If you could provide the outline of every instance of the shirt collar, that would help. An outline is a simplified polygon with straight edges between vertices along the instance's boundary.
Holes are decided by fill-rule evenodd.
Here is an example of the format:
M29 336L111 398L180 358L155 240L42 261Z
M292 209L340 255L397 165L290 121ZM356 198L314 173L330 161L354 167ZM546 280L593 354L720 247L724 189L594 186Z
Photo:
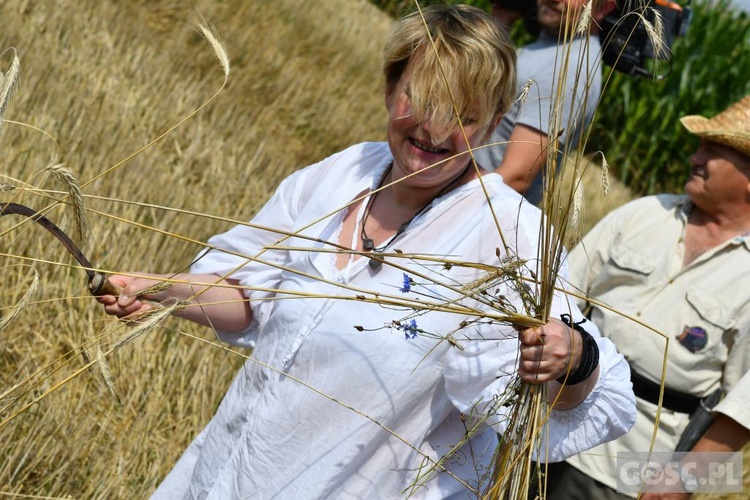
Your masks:
M685 196L683 201L679 203L680 207L680 215L686 225L689 216L694 207L694 204L688 196ZM750 251L750 231L748 231L743 234L734 237L726 242L736 245L745 245L746 250Z

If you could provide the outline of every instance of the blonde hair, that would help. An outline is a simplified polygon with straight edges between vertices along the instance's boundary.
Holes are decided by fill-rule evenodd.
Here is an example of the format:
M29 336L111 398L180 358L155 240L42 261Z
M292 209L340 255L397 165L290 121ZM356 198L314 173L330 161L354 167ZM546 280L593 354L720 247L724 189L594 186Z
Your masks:
M411 70L410 94L413 114L420 121L429 120L435 128L447 137L460 126L456 117L471 117L479 123L482 131L486 131L495 118L507 111L516 93L516 57L515 48L504 29L487 13L480 9L464 5L434 5L408 15L396 22L385 48L384 68L387 90L392 92L408 65Z

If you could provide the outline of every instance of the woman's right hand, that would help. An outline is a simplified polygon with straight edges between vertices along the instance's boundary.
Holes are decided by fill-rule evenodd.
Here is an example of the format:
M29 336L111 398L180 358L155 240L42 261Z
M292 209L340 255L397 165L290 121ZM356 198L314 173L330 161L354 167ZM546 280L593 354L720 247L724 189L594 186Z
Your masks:
M172 314L218 330L230 332L240 331L248 327L252 320L252 312L249 305L248 299L238 281L211 274L199 275L178 273L167 275L140 273L136 276L130 275L110 275L109 279L111 283L122 290L119 295L110 294L97 297L98 301L103 304L107 314L126 320L134 319L138 315L151 310L159 304L167 306L179 303L181 305ZM168 286L161 286L144 295L143 291L168 282Z
M105 313L125 319L142 314L153 309L156 303L166 298L163 291L149 294L142 294L143 291L161 282L154 274L153 277L139 277L120 275L111 275L107 277L113 286L121 289L120 295L104 295L96 297L99 302L104 305Z

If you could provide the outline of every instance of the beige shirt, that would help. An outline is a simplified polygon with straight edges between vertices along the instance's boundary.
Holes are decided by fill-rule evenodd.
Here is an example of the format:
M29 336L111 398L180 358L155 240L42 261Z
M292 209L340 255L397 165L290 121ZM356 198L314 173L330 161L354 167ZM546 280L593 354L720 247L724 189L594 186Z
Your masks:
M610 213L572 250L569 257L570 275L574 285L617 311L593 305L590 316L604 336L610 338L636 371L655 382L659 382L666 362L665 383L671 389L702 397L721 386L730 390L750 367L750 258L750 234L736 237L703 254L683 268L685 227L691 204L686 196L660 195L638 199ZM614 489L617 483L617 452L649 452L658 407L637 397L637 417L634 429L621 438L571 458L568 463ZM653 451L673 451L689 415L662 409Z
M731 418L746 428L750 430L750 372L747 372L718 405L714 409L716 412L721 413Z

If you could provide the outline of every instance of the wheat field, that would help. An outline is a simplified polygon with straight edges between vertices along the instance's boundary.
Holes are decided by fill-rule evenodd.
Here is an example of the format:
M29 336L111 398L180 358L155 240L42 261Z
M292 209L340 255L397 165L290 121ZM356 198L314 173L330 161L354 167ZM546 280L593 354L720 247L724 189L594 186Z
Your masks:
M365 0L323 0L301 4L296 0L211 1L135 0L114 3L89 0L17 0L1 3L0 71L8 71L15 49L21 64L21 76L10 101L0 137L0 201L21 203L42 211L74 237L94 266L111 272L134 270L173 272L187 267L206 237L229 228L234 220L248 220L287 174L356 142L384 139L385 113L380 65L381 49L392 20ZM15 216L0 217L0 320L13 320L0 334L0 498L141 498L148 495L210 418L237 368L244 362L243 352L219 346L212 331L173 319L141 337L108 353L126 335L124 327L110 319L87 293L85 273L56 240L39 226ZM210 47L188 20L197 13L209 21L226 46L232 67L225 88L204 108L152 146L138 152L211 98L224 84L224 74ZM625 188L613 184L609 197L602 196L596 168L590 170L585 228L630 196ZM80 233L73 204L68 201L66 175L81 184L88 233Z
M163 273L188 265L200 247L177 238L176 234L198 241L230 227L229 219L246 220L264 203L281 178L356 141L384 139L385 115L380 74L380 51L391 20L366 1L330 0L302 9L296 0L218 2L134 1L120 2L47 0L2 2L0 48L16 48L22 72L5 117L8 121L0 138L2 199L41 209L64 197L66 186L48 167L62 164L81 184L91 238L79 242L94 266L113 271L146 269ZM216 346L213 332L174 320L107 356L115 395L108 388L97 365L85 369L84 344L91 358L111 347L123 334L87 294L85 274L60 244L42 228L12 216L2 217L0 308L5 318L37 279L40 288L0 337L0 496L47 498L141 498L151 492L213 412L243 357ZM211 104L160 142L112 170L107 171L188 115L219 89L225 77L210 47L188 21L196 11L209 21L223 39L232 64L228 85ZM61 203L46 215L71 234L76 234L73 207ZM6 72L13 56L5 51L0 63Z

